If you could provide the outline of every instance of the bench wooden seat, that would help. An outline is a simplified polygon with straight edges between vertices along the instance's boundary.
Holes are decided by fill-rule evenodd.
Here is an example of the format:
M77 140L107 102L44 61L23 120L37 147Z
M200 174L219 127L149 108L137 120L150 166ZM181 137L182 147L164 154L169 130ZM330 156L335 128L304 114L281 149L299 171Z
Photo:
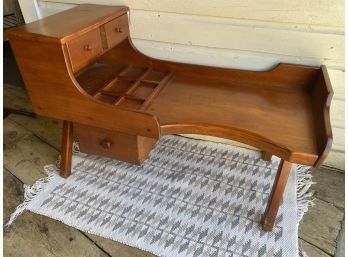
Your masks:
M269 159L273 154L282 159L263 220L263 228L268 231L272 229L277 212L291 167L291 163L319 166L323 162L331 147L332 137L329 115L330 102L333 93L325 66L316 67L288 64L280 64L268 71L256 72L196 65L153 59L139 52L133 45L129 35L127 7L103 6L86 4L20 27L9 30L7 34L35 109L38 114L45 115L64 120L62 146L61 176L70 176L73 133L78 136L81 151L117 159L139 165L144 161L158 139L163 135L184 133L210 135L235 140L258 148L264 151L264 159Z

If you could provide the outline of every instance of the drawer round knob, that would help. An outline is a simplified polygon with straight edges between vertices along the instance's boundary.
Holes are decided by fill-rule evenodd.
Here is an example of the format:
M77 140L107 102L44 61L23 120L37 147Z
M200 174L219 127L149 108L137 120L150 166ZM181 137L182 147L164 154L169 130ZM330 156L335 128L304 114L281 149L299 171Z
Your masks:
M100 146L105 150L109 150L111 147L111 142L105 139L100 142Z
M121 33L122 33L122 29L120 27L116 27L115 30L116 32Z
M84 44L84 49L88 51L91 51L92 49L91 45L90 44L86 44L85 46Z

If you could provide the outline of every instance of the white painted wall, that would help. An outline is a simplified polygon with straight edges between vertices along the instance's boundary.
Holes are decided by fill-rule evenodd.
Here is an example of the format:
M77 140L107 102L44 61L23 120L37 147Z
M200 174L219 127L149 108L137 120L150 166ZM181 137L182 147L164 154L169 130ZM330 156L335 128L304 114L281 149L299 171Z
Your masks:
M25 19L29 21L55 13L82 3L94 3L110 5L126 5L130 7L130 29L131 37L136 47L147 55L158 58L190 63L205 64L224 67L259 70L266 70L281 62L285 62L315 65L324 64L328 67L335 94L331 109L331 118L334 135L334 144L326 165L344 170L344 35L344 0L261 0L257 1L249 0L219 0L215 1L205 0L146 0L103 0L99 1L83 0L52 0L38 1L35 8L36 1L20 0L22 9ZM24 2L28 11L23 8ZM30 9L27 3L32 3Z

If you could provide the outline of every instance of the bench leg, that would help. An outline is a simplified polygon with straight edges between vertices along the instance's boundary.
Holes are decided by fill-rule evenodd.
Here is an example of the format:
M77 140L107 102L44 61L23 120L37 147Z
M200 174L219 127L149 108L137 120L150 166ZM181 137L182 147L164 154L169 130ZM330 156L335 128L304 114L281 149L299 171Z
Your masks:
M63 123L63 130L62 137L61 152L60 173L61 176L66 178L66 177L70 176L71 172L72 156L73 136L73 122L64 120Z
M281 161L276 175L273 186L267 206L261 221L262 225L262 229L266 231L271 231L273 228L274 224L282 198L284 190L286 186L289 174L290 174L292 164L289 162L282 160Z
M270 161L272 157L272 154L268 152L264 151L263 150L261 158L266 161Z

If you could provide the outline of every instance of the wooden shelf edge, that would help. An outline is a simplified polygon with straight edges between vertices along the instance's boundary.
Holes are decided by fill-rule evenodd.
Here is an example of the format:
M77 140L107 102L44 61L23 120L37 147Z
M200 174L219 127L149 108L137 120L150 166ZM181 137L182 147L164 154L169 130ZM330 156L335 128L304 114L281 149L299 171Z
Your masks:
M303 153L295 152L280 144L275 142L270 139L260 135L254 132L244 130L239 128L227 127L217 125L213 124L197 123L191 124L164 124L160 125L162 135L181 134L196 134L212 136L229 139L243 143L271 153L276 156L284 160L294 163L308 165L312 166L317 160L317 156L313 154L307 153Z
M317 129L319 130L319 134L317 137L318 146L320 154L314 166L318 167L322 165L329 153L332 147L333 140L333 136L330 119L330 107L334 92L332 86L326 66L322 64L321 70L312 93L313 95L313 101L317 101L320 105L318 109L323 111L316 116Z

